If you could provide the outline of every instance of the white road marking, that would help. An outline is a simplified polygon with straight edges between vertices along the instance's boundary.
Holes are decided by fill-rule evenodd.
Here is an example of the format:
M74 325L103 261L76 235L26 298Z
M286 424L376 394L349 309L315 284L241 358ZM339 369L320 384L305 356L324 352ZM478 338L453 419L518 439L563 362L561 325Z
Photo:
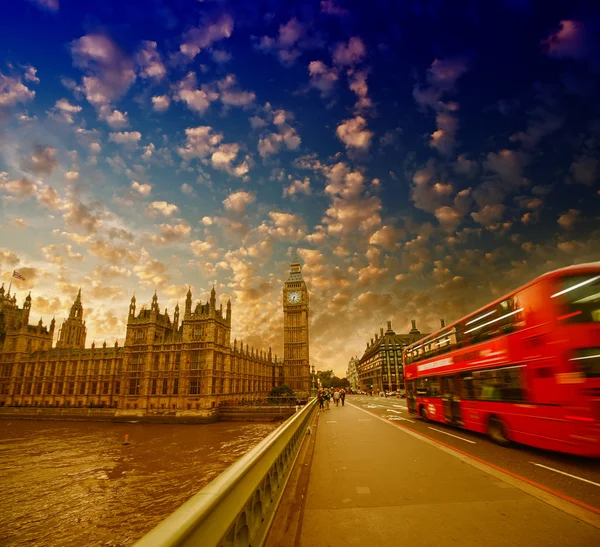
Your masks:
M393 404L395 405L391 405L397 408L399 408L403 410L406 410L406 407L401 405L399 405Z
M400 414L400 412L396 410L391 409L387 409L388 412L392 412L398 414Z
M594 485L600 487L600 484L580 477L559 470L540 464L530 461L531 464L559 473L578 480Z
M429 427L429 429L445 434L472 444L477 444L475 443L477 442L466 439L438 429L431 427Z
M388 417L388 420L397 421L407 421L414 424L415 422L409 419L398 416L391 416L393 417Z

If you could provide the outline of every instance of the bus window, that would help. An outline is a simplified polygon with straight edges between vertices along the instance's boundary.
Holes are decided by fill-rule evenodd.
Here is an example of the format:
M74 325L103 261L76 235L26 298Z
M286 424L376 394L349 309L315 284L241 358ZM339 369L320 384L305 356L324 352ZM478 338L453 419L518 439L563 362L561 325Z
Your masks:
M463 373L461 376L461 395L462 399L474 399L475 395L473 383L473 375L470 373Z
M473 386L476 399L498 401L520 401L524 400L524 393L521 375L522 366L512 366L473 372Z
M600 276L592 274L587 275L571 276L559 278L557 285L558 292L552 295L551 298L558 298L564 309L565 320L572 323L600 322Z

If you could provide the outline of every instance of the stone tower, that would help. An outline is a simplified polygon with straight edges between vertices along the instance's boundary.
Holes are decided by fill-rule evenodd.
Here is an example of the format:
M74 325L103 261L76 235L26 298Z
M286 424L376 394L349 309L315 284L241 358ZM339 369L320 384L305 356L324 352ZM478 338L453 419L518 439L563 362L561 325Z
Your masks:
M283 288L284 336L284 383L291 387L298 396L308 396L310 391L309 338L309 328L308 324L309 312L309 296L307 288L302 276L301 266L295 251L290 266L290 270Z
M80 288L76 298L70 310L69 317L63 323L59 332L58 340L56 346L58 348L85 348L86 334L86 326L83 320L83 309L81 301L81 290Z

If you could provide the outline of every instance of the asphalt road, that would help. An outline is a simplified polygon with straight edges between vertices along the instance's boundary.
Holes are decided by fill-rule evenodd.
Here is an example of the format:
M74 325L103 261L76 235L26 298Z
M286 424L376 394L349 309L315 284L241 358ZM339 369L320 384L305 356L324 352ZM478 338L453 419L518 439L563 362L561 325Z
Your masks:
M409 414L405 399L351 395L346 397L346 402L397 425L416 432L473 456L484 462L502 469L568 498L600 514L600 459L592 459L545 451L513 443L510 447L505 448L495 444L486 436L459 428L434 422L426 422L419 418ZM342 410L332 405L335 412Z

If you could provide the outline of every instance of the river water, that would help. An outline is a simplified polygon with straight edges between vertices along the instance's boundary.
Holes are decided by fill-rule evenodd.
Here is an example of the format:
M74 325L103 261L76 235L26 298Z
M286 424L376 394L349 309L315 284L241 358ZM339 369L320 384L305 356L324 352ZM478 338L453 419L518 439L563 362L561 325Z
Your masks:
M55 547L108 546L114 547L131 545L277 427L275 423L220 423L197 425L175 425L16 421L0 420L0 545L14 547L28 545ZM128 434L131 445L122 445L123 434Z

